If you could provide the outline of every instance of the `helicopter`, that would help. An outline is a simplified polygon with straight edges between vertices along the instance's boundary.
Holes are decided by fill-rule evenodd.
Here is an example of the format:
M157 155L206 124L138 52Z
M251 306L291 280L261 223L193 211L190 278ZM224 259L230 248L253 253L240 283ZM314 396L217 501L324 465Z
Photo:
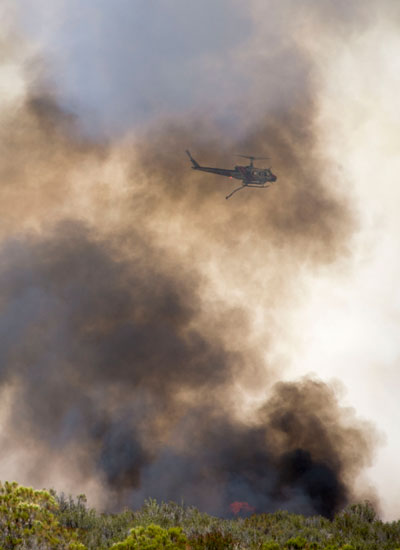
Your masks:
M192 169L211 173L235 179L242 180L242 185L231 192L224 198L228 199L237 192L246 187L259 188L265 188L270 187L271 184L277 180L277 176L273 174L270 168L258 168L254 167L254 160L266 159L269 157L260 157L241 155L236 155L240 157L250 159L250 164L246 166L241 166L237 165L234 169L227 169L202 166L193 158L189 150L185 150L192 164Z

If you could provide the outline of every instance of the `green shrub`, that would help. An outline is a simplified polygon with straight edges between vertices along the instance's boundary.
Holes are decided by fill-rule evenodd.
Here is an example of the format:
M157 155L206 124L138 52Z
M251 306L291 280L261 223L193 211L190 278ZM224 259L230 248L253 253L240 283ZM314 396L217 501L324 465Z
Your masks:
M297 536L299 537L292 538L288 540L285 544L285 548L289 550L301 550L305 548L307 543L307 542L304 538Z
M79 542L75 531L65 529L59 522L56 516L58 505L56 501L48 491L41 491L21 486L16 483L6 482L0 485L0 550L11 550L21 548L39 548L43 550L85 550L85 546Z
M280 550L281 548L281 546L275 541L268 541L262 543L260 550Z
M157 525L152 524L146 527L140 527L132 529L129 535L124 541L116 543L111 546L111 550L185 550L187 541L186 537L182 532L182 528L174 527L167 530Z
M189 540L189 545L192 550L232 550L235 546L235 541L231 534L221 533L223 532L215 530L204 534L197 535Z
M134 515L133 511L125 510L118 514L102 513L97 513L95 509L88 508L85 495L79 495L75 500L71 496L66 498L64 494L58 496L53 492L54 497L57 499L58 507L56 514L60 524L70 530L74 530L78 533L80 541L87 546L88 550L108 550L112 544L124 540L129 533L129 529L134 526Z

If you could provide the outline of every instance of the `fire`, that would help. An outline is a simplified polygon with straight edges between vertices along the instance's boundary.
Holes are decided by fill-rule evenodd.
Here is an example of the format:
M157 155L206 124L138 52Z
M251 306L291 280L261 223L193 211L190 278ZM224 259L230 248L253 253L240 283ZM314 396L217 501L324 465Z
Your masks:
M242 512L248 513L252 513L255 511L255 507L254 507L250 505L246 502L234 501L229 505L231 512L235 515L237 515Z

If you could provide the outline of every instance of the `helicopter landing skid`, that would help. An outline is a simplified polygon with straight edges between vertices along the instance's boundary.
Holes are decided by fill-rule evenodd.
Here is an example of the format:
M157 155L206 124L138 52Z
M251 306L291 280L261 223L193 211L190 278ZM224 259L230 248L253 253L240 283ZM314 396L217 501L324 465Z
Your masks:
M267 188L271 186L269 185L250 184L245 184L235 189L229 194L224 198L228 199L234 194L242 189L243 189L246 187L259 188L259 189L263 188Z
M239 187L234 190L224 198L229 199L231 196L245 187L247 186L245 185L243 185Z

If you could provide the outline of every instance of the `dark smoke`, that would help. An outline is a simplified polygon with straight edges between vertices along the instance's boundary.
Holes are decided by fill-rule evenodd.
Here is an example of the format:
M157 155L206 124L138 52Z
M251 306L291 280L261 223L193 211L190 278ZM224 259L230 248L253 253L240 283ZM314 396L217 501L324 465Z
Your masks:
M30 472L44 471L44 457L75 453L80 470L101 480L109 508L139 504L147 497L185 501L213 514L229 514L230 504L246 502L260 512L280 508L331 516L353 498L353 481L372 456L371 428L358 420L352 412L341 407L331 386L311 379L273 385L279 365L264 356L281 336L286 314L303 293L300 273L335 264L350 255L352 233L358 225L348 199L332 181L337 169L322 156L316 127L317 97L307 59L292 49L283 52L303 74L298 88L279 106L273 100L240 135L229 136L204 113L171 119L164 116L132 143L99 144L79 134L79 122L58 105L55 96L35 85L15 110L2 115L0 175L1 248L0 253L0 381L3 392L11 391L7 428L15 441L33 441ZM279 179L276 186L265 192L249 190L226 202L224 197L232 185L215 177L193 173L183 151L189 147L202 164L232 166L235 153L269 155ZM265 386L266 402L244 416L240 392ZM255 337L253 308L262 308L265 327L262 342ZM1 452L13 453L12 445Z
M247 501L259 511L269 511L281 507L308 513L317 512L329 516L346 504L350 496L349 474L358 472L370 455L370 449L361 424L341 410L333 392L323 383L306 380L298 384L282 383L275 387L270 398L250 423L238 420L229 399L237 369L246 369L251 357L228 349L219 332L210 337L210 328L218 322L209 314L207 329L196 322L201 305L196 274L178 265L138 235L131 237L132 259L128 262L119 258L117 246L100 240L85 226L73 221L63 224L43 237L25 237L7 242L1 251L0 296L3 312L1 330L1 380L18 382L18 390L12 417L13 429L22 437L29 434L61 453L71 438L91 458L120 504L137 504L146 496L185 501L215 513L228 513L231 501ZM246 331L246 321L243 317L242 330Z

